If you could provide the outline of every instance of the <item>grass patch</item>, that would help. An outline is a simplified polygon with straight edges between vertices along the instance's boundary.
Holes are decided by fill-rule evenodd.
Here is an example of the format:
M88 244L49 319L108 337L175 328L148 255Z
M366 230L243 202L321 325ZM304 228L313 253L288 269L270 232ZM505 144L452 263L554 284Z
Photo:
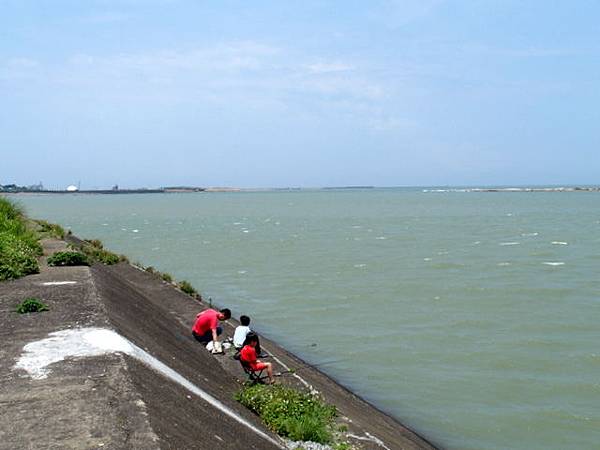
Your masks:
M191 296L196 296L199 294L196 290L192 285L192 284L185 280L184 280L180 282L179 282L178 286L180 290Z
M87 256L83 253L71 251L62 251L55 253L48 258L48 265L53 266L88 266L89 262Z
M337 412L335 406L324 403L319 397L290 388L278 385L274 386L266 386L261 384L242 388L235 396L236 400L259 415L269 428L280 435L295 441L310 441L325 444L331 443L333 437L333 426Z
M57 224L53 224L48 222L44 220L33 220L39 227L39 233L47 235L61 239L63 239L67 233L65 232L64 228Z
M171 274L165 272L161 274L161 278L164 279L162 280L168 283L172 283L173 282L173 278Z
M86 239L81 247L81 251L86 255L91 262L98 262L107 265L112 265L124 261L128 261L126 256L117 254L105 249L101 241L97 239L88 240Z
M27 227L27 221L23 211L22 207L4 198L0 198L0 281L18 278L33 273L39 272L39 266L37 257L42 255L42 249L38 241L38 236Z
M21 303L17 306L16 311L20 314L48 311L49 309L46 305L36 298L27 298Z

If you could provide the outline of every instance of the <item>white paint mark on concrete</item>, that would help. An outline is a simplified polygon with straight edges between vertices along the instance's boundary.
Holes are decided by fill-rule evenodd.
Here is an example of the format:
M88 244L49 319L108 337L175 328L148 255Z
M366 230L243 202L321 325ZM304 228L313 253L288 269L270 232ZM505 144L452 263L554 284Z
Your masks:
M41 283L41 285L46 286L55 286L70 285L77 284L77 282L75 281L55 281L51 282L45 282Z
M250 429L255 433L279 448L284 448L281 443L259 429L218 400L142 349L112 330L100 328L79 328L58 331L49 334L48 338L26 344L23 353L13 368L26 370L32 378L39 379L46 378L50 372L49 365L63 360L70 357L88 357L120 352L128 355L138 360L187 389L223 413Z
M366 431L364 436L359 436L352 434L348 434L348 437L364 441L369 441L374 443L387 450L392 450L384 444L385 443L375 436L367 432Z

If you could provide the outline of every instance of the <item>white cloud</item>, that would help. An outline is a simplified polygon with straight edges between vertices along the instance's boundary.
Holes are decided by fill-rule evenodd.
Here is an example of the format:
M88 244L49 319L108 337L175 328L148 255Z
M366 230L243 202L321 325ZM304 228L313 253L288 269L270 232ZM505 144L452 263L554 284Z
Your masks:
M384 98L385 89L379 81L370 79L366 72L360 70L353 64L339 61L302 63L303 58L293 55L290 51L252 41L221 43L206 47L137 53L127 53L110 56L98 56L86 54L74 55L54 71L58 82L62 84L80 84L87 85L95 83L108 84L107 89L113 89L117 86L138 90L152 84L177 86L177 94L207 96L213 101L221 94L228 100L236 94L246 98L255 98L259 95L267 96L276 101L285 101L286 96L301 93L315 97L324 96L345 97L362 101L379 101Z
M11 58L2 63L0 61L0 79L9 80L31 79L31 78L36 76L39 72L41 65L37 60L25 57L18 57L16 58Z
M123 13L114 11L112 12L104 12L81 17L80 21L84 23L99 24L103 24L120 23L126 21L130 19L130 15Z
M373 125L367 125L374 107L385 103L391 90L386 81L369 72L369 64L362 60L360 66L347 61L331 60L313 55L298 55L295 51L253 41L220 42L208 46L105 55L83 53L73 55L58 63L42 64L24 58L10 62L11 73L17 73L15 67L27 68L30 73L37 72L36 85L48 92L68 92L69 96L115 102L128 101L153 102L178 104L182 102L219 107L233 107L243 110L295 111L298 115L321 113L355 118L372 129L389 130L397 126L392 120L380 121ZM0 76L5 75L7 64L4 71L0 63Z
M416 129L417 123L412 120L408 120L397 117L381 117L379 118L374 118L369 120L369 125L372 130L385 132L385 131L408 130Z
M338 72L344 72L351 71L355 69L355 67L351 65L339 62L321 62L317 63L310 64L306 66L309 72L316 74Z

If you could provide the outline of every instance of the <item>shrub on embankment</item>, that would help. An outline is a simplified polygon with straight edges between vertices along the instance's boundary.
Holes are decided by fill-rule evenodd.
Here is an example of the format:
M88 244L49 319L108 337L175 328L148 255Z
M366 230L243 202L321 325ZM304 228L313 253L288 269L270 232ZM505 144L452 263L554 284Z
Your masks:
M39 272L39 268L37 257L42 255L42 249L39 243L36 234L27 227L27 221L22 208L9 200L5 198L0 198L0 281L5 280L18 278L33 273Z
M53 237L60 239L64 239L66 234L70 234L70 229L67 233L64 228L57 224L50 223L45 220L33 220L39 227L38 233L42 237L48 236Z
M197 296L198 294L197 290L193 287L193 285L186 280L184 280L178 283L178 285L179 289L185 293L193 297Z
M88 258L90 262L98 262L107 265L112 265L121 262L127 262L128 260L127 256L117 254L105 249L101 241L97 239L85 239L79 248Z
M308 393L304 393L292 388L278 385L272 386L258 384L251 386L245 387L236 394L235 398L245 406L259 415L268 427L278 434L294 441L308 441L326 444L331 443L333 439L333 426L337 412L335 406L329 405L324 402L317 396Z
M69 251L60 251L62 252L57 252L50 256L47 261L49 266L88 266L89 262L87 257L84 253Z

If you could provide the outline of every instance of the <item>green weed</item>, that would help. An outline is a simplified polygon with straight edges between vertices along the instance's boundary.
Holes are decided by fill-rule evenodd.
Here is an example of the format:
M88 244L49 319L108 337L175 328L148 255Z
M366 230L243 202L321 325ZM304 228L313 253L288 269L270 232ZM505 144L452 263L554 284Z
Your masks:
M96 239L85 240L80 250L87 255L90 261L97 262L107 265L112 265L124 261L128 261L127 256L116 254L105 249L101 241Z
M268 427L280 435L296 441L311 441L326 444L332 442L332 427L337 414L336 408L323 402L319 397L284 386L275 386L255 385L242 388L235 396L238 401L259 415Z
M37 220L33 221L39 226L39 231L40 233L49 235L60 239L64 238L66 233L64 229L59 225L50 223L44 220Z
M87 256L83 253L71 251L63 251L55 253L48 258L48 266L88 266L89 262Z
M351 448L350 444L346 442L342 442L333 446L333 450L350 450Z
M36 298L26 298L22 303L18 305L16 311L21 314L37 312L48 311L49 309L46 305Z
M39 272L39 268L37 257L42 255L42 249L38 241L37 235L27 227L27 224L22 207L4 198L0 198L0 281L10 279L18 278L33 273Z
M198 294L195 288L188 281L184 280L178 284L179 289L185 293L191 296L195 296Z

